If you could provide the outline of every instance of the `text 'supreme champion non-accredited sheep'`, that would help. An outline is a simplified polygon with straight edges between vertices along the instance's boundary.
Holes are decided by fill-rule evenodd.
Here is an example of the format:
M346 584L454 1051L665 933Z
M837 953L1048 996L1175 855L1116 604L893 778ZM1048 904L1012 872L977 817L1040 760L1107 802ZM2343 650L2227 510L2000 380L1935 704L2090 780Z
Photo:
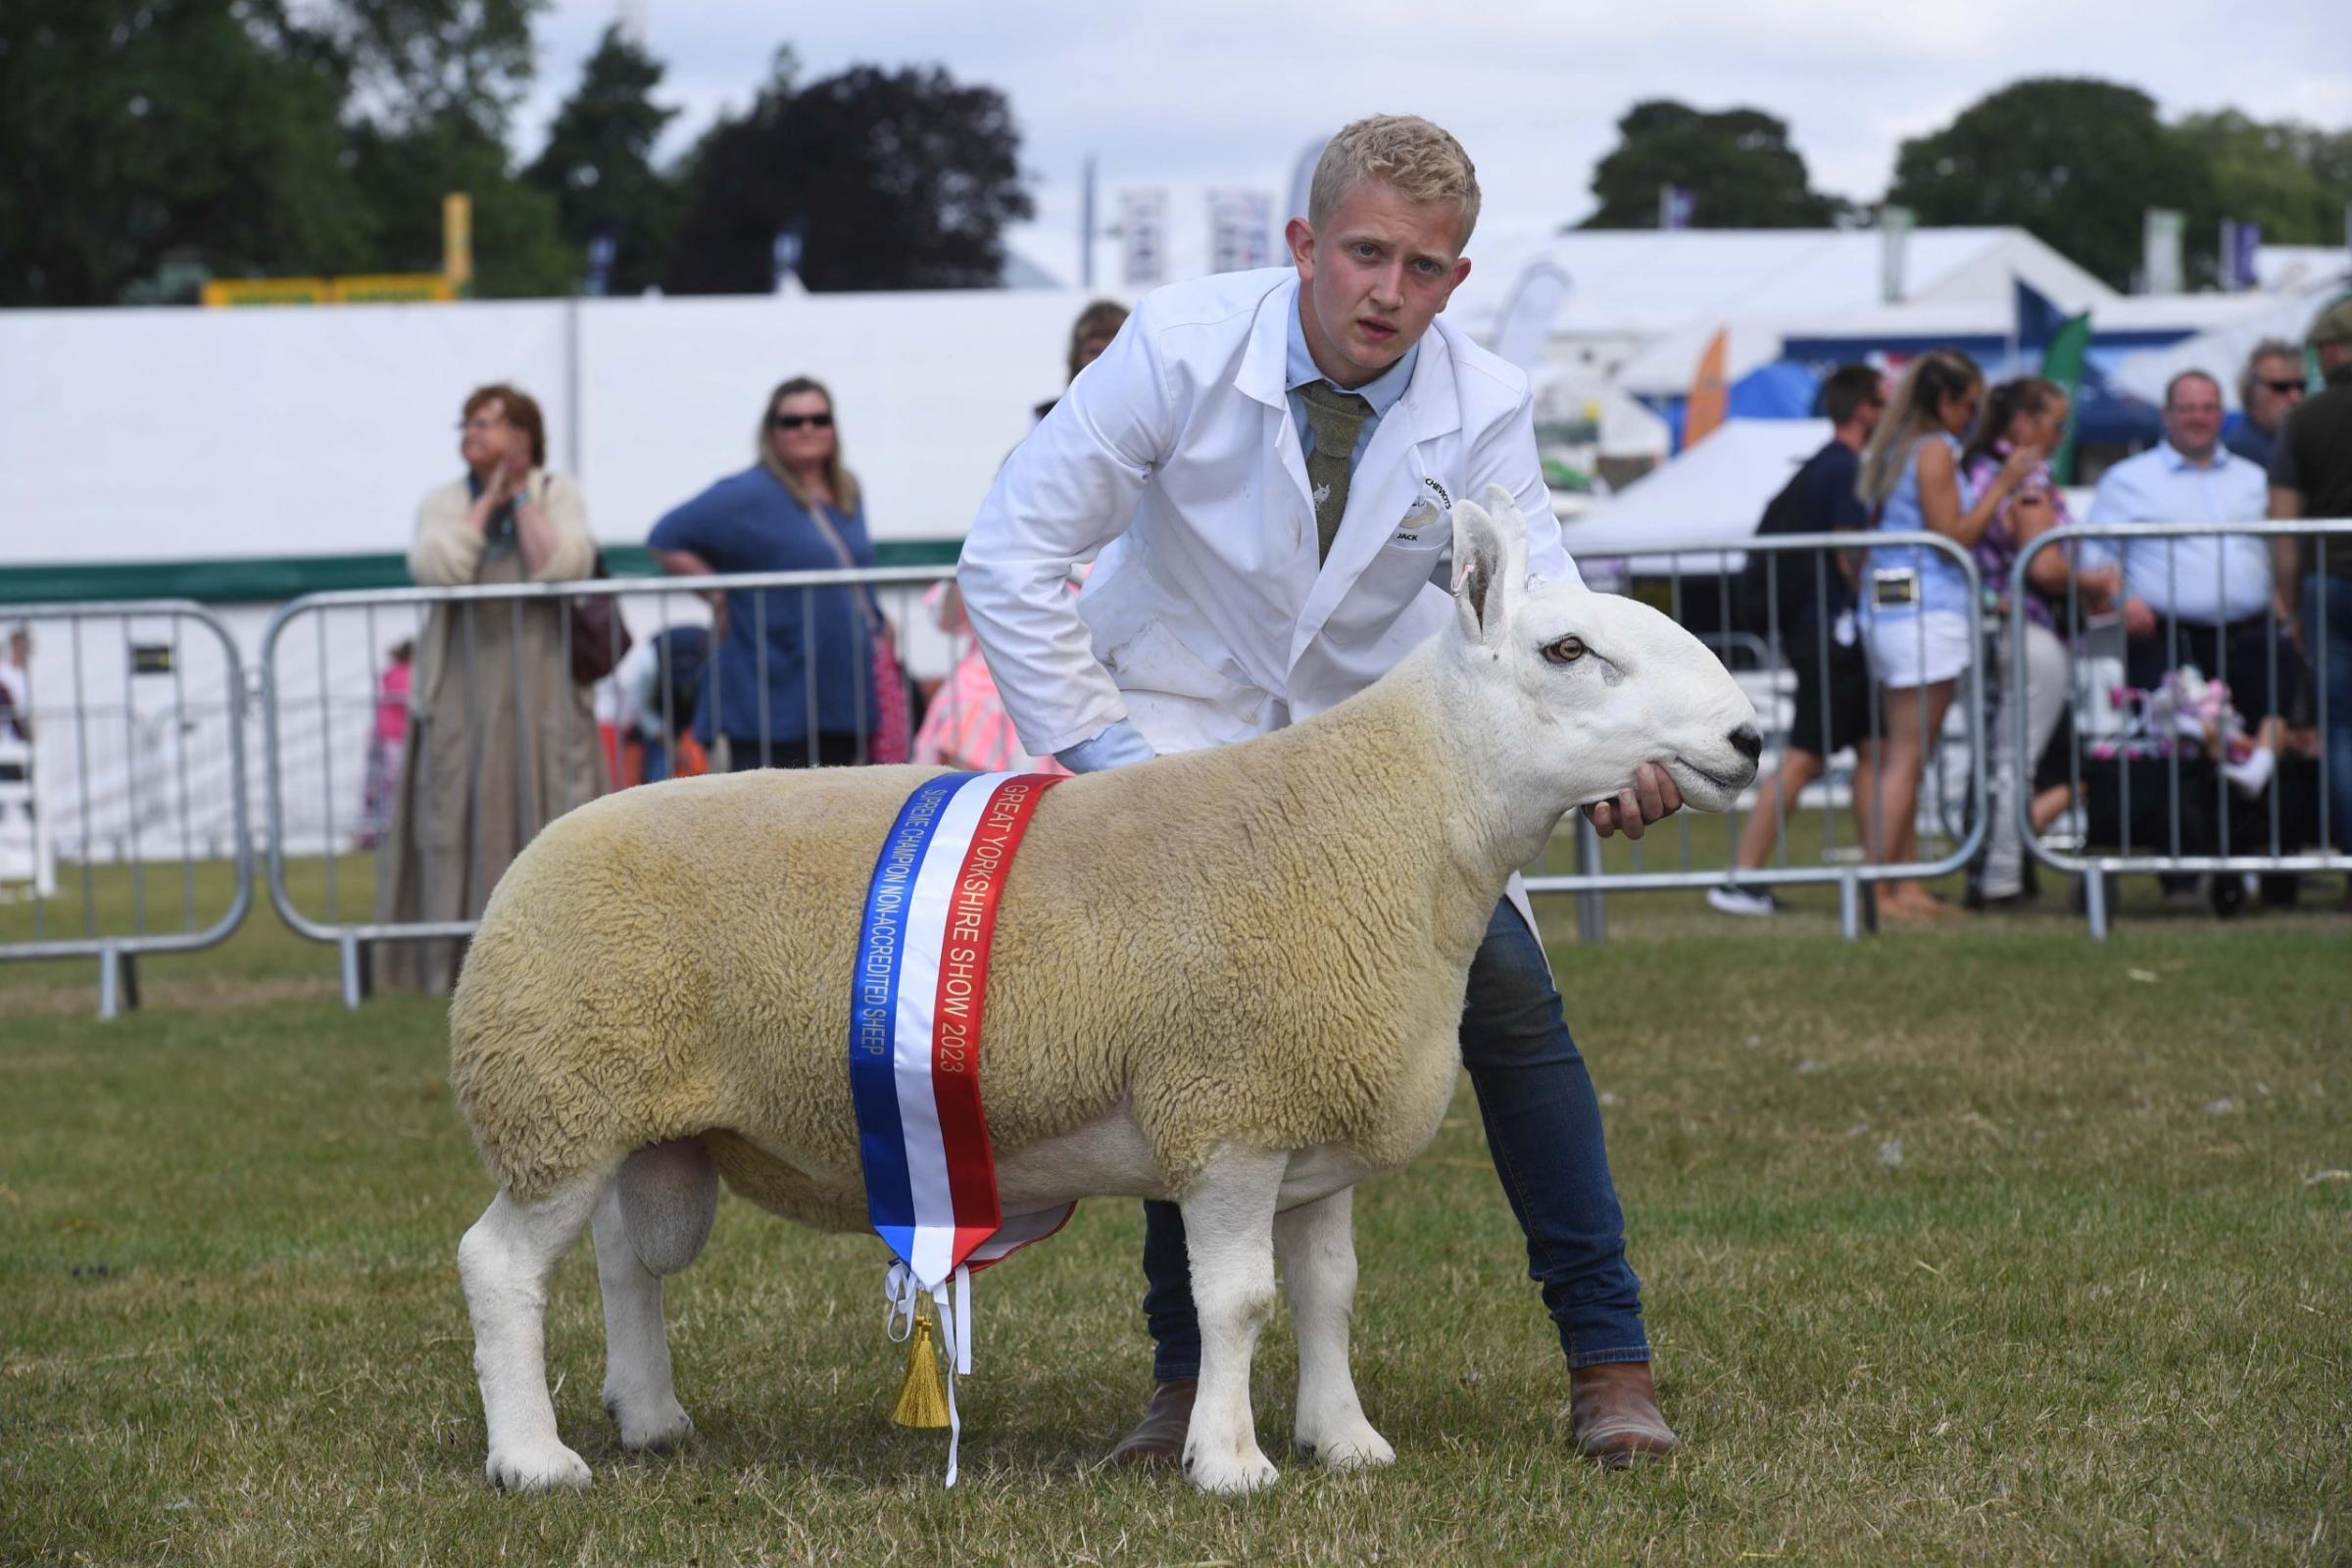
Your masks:
M1094 1196L1175 1199L1184 1213L1204 1354L1184 1466L1198 1486L1239 1493L1274 1479L1254 1435L1248 1375L1281 1254L1298 1339L1298 1446L1328 1465L1388 1462L1394 1452L1363 1417L1347 1361L1354 1279L1348 1190L1364 1176L1400 1167L1432 1140L1453 1091L1467 969L1509 874L1540 853L1566 810L1614 796L1646 759L1663 761L1690 805L1724 810L1755 775L1754 710L1715 657L1668 617L1630 600L1526 578L1525 526L1505 494L1455 509L1456 619L1367 691L1313 719L1256 740L1066 781L1042 803L1002 895L980 1073L1004 1213L1024 1213ZM512 865L489 903L452 1005L456 1096L500 1193L458 1251L475 1334L493 1482L520 1490L586 1484L589 1467L560 1441L546 1382L541 1323L550 1274L592 1221L609 1336L606 1396L628 1447L662 1446L692 1430L673 1393L660 1278L688 1264L708 1236L720 1173L741 1196L807 1224L858 1231L867 1221L846 1051L859 915L878 846L922 769L878 767L693 778L610 795L552 823Z

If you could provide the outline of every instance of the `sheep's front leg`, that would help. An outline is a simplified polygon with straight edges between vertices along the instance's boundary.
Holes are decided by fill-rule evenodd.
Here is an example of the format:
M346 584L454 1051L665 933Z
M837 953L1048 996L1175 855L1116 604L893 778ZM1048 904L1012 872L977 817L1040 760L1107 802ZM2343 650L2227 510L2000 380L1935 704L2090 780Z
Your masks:
M1219 1150L1181 1203L1202 1349L1200 1379L1184 1453L1184 1471L1194 1484L1214 1494L1245 1494L1273 1484L1278 1474L1256 1443L1249 1380L1255 1343L1274 1306L1272 1224L1287 1155L1229 1149Z
M1369 1425L1360 1406L1349 1365L1349 1322L1358 1275L1351 1234L1351 1189L1347 1189L1276 1215L1274 1238L1298 1342L1299 1374L1295 1439L1298 1455L1338 1469L1394 1462L1394 1448Z
M607 1181L603 1173L537 1203L521 1203L503 1191L462 1241L457 1257L475 1334L475 1363L483 1399L489 1449L486 1471L491 1482L506 1491L531 1492L589 1485L589 1466L560 1441L546 1379L543 1325L548 1282L556 1266L585 1225Z
M599 1200L592 1225L607 1333L607 1370L603 1390L604 1403L619 1425L623 1446L633 1450L662 1450L682 1443L693 1431L692 1421L676 1399L664 1321L662 1281L647 1269L634 1247L623 1211L619 1181L613 1182Z

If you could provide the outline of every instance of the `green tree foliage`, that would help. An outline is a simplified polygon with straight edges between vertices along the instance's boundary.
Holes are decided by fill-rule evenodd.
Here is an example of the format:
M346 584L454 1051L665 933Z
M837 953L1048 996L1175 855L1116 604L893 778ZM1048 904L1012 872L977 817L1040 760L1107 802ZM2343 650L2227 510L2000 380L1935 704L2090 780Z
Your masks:
M1596 229L1649 228L1657 226L1660 187L1671 184L1690 190L1693 197L1693 226L1705 228L1827 227L1847 214L1847 203L1812 189L1803 158L1788 143L1785 122L1748 107L1709 113L1668 100L1638 103L1618 123L1620 143L1596 165L1591 186L1601 207L1581 225Z
M0 0L0 306L110 304L172 259L193 257L215 271L310 272L350 266L363 254L367 218L340 163L342 80L324 62L267 49L246 9L220 0Z
M187 298L200 278L439 270L441 196L454 189L473 194L480 293L559 292L572 275L552 201L514 178L503 144L510 116L531 71L529 22L544 0L0 0L0 305L90 305Z
M723 119L701 139L687 170L686 209L668 270L668 288L680 293L765 292L772 284L772 240L781 227L802 224L807 235L801 276L811 290L942 288L992 285L1002 272L1002 226L1033 214L1017 166L1018 133L1005 99L994 88L959 85L942 70L886 72L861 66L802 88L795 87L793 57L784 50L769 82L746 116Z
M350 85L352 117L393 130L466 122L485 134L501 138L535 73L531 24L549 0L329 0L302 8L300 24L287 25L285 48L323 54L335 62Z
M334 59L349 83L346 165L368 217L368 270L404 272L441 270L443 197L462 190L472 198L473 293L482 298L530 297L568 293L576 283L581 260L562 239L556 203L517 174L506 145L512 118L534 74L531 23L547 0L337 0L315 11L287 47L313 49Z
M2341 244L2345 211L2352 203L2352 131L2329 132L2294 122L2264 123L2233 110L2185 117L2174 129L2191 155L2206 163L2217 202L2232 219L2260 223L2266 242L2285 244Z
M615 241L615 256L608 285L612 294L635 294L661 281L678 218L677 188L654 168L653 152L661 133L677 111L652 101L664 69L616 26L612 26L584 68L581 82L558 114L545 149L526 172L527 181L556 201L562 236L575 257L582 256L594 235L608 232Z
M463 114L395 130L363 123L351 129L351 172L368 207L370 269L398 272L438 272L443 266L443 199L448 192L463 191L471 196L475 297L523 298L567 294L574 288L583 260L562 240L555 199L513 174L505 142L484 132Z
M2213 172L2189 141L2158 122L2154 101L2134 88L2092 79L2039 78L2013 82L1963 111L1948 126L1901 145L1889 201L1912 208L1923 224L2012 225L2026 228L2115 287L2127 287L2141 260L2144 211L2154 206L2187 213L2191 270L2210 276L2219 218Z

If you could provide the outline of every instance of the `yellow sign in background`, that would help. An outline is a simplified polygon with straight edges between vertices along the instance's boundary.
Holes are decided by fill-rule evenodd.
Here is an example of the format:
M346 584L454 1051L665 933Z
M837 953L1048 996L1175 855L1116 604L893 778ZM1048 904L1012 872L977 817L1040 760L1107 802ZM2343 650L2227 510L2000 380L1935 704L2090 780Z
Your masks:
M445 195L443 214L444 245L444 274L452 285L460 291L468 290L473 280L470 196L463 191Z
M201 301L207 307L229 307L438 302L456 298L450 279L438 274L369 274L331 278L217 279L202 284Z
M207 308L232 307L440 302L451 301L469 289L473 274L470 197L460 191L444 198L444 270L443 273L361 274L333 278L306 277L211 280L202 285L201 302Z

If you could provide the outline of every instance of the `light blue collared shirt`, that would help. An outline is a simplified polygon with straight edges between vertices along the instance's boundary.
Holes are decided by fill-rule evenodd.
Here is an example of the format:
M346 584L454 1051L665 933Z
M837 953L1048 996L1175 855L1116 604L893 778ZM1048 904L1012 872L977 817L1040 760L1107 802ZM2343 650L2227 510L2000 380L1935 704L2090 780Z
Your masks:
M2084 564L2112 564L2121 554L2127 595L2142 599L2160 614L2174 614L2194 622L2219 624L2265 612L2271 603L2273 588L2268 542L2262 535L2088 540L2082 551ZM2261 521L2267 516L2268 481L2263 469L2218 445L2209 466L2196 466L2168 441L2109 468L2098 482L2086 524L2234 522Z
M1300 440L1302 457L1313 453L1313 437L1300 388L1317 380L1329 380L1314 363L1305 338L1300 312L1305 308L1303 289L1296 307L1289 314L1286 384L1293 421ZM1373 411L1361 427L1348 463L1350 475L1368 448L1379 422L1400 399L1410 382L1420 347L1417 340L1396 364L1371 381L1357 387L1337 389L1364 397Z

